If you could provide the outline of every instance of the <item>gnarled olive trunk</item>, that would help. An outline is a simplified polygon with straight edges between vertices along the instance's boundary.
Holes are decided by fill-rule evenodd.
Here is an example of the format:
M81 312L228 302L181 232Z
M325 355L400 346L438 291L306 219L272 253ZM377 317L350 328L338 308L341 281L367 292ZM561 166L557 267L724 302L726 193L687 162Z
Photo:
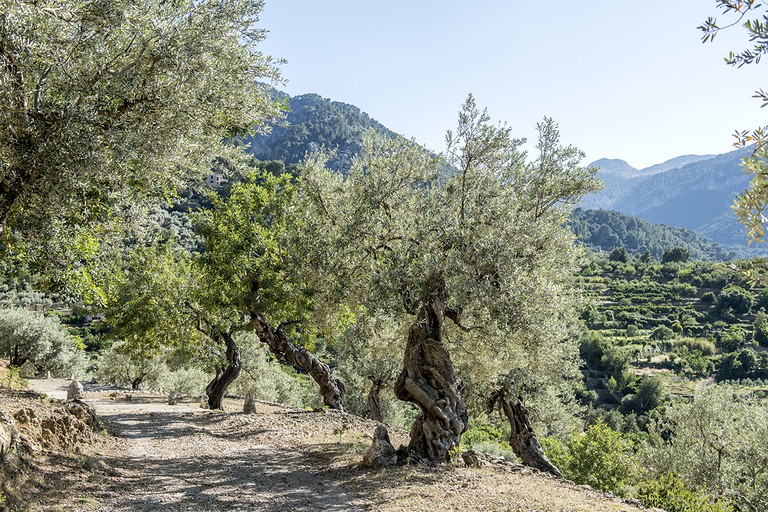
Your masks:
M380 393L384 385L384 380L381 378L373 376L368 377L371 381L371 387L368 394L367 399L368 417L372 420L382 423L383 421L383 415L381 411L380 397Z
M488 410L493 410L496 402L500 403L503 412L507 418L511 428L509 444L512 449L525 465L562 478L561 472L546 456L539 442L531 424L529 414L521 399L511 396L503 389L499 389L492 394Z
M463 394L463 384L458 378L448 352L442 342L442 334L445 316L444 307L440 300L435 299L421 306L415 321L410 328L403 361L403 368L395 384L394 390L397 398L417 404L422 413L411 428L408 454L411 461L424 461L432 463L449 461L449 450L460 443L461 435L467 428L468 416Z
M232 334L221 331L217 328L214 328L211 337L216 340L223 340L226 346L226 355L227 365L222 367L217 368L216 377L206 386L206 394L208 398L208 405L210 409L223 409L222 403L224 395L229 386L239 376L241 369L241 364L240 351L233 339Z
M28 357L24 355L19 353L19 346L15 345L13 350L10 355L9 366L20 367L28 360Z
M334 377L330 367L304 348L294 345L280 328L275 329L259 314L251 313L251 322L261 342L265 343L280 360L302 369L313 378L318 385L325 404L329 408L343 411L343 400L345 392L345 386L340 380Z
M141 388L145 375L143 374L133 379L131 383L131 387L133 391L139 391Z

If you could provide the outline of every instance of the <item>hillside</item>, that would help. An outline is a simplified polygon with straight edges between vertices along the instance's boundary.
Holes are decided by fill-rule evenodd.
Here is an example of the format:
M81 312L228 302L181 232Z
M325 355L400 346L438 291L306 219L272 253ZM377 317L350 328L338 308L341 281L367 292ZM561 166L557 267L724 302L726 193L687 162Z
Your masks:
M569 224L581 243L593 250L608 252L619 247L624 247L630 254L639 255L648 250L655 259L660 260L665 250L677 247L682 247L688 250L692 258L701 260L724 261L734 258L734 254L721 245L710 241L692 230L647 222L641 219L610 210L585 210L577 207L570 217Z
M657 224L663 224L691 229L715 242L723 244L743 255L758 253L758 246L749 250L744 237L745 229L738 224L730 209L736 195L748 186L750 179L740 169L740 162L749 150L737 150L725 154L700 156L695 155L683 156L640 170L635 170L628 163L618 160L599 160L590 165L602 166L598 176L604 180L605 187L602 191L586 196L579 206L586 209L611 209Z
M600 191L587 195L579 204L585 209L610 209L624 211L621 207L621 203L624 198L632 195L634 190L643 187L643 182L648 178L654 175L690 164L705 161L714 157L714 155L685 155L668 160L662 163L653 165L643 169L637 169L622 159L611 159L603 158L590 163L588 167L600 167L597 176L604 181L604 188Z
M291 97L279 94L285 98L289 110L284 121L271 127L271 133L246 138L244 142L250 143L249 152L261 160L282 160L286 165L296 163L302 160L308 151L321 147L337 150L329 164L332 168L339 171L345 170L350 166L351 160L359 151L363 135L370 130L389 136L394 136L395 134L355 106L324 98L317 94L307 94Z
M625 226L611 230L630 252L646 248L657 258L670 246L687 246L696 259L726 260L731 252L739 256L755 255L757 250L747 248L743 238L744 230L732 216L730 206L734 195L746 186L747 181L738 168L743 152L733 152L723 155L685 155L642 169L637 169L621 159L603 159L590 163L590 167L601 167L598 175L604 182L604 190L586 196L579 205L585 210L595 209L614 210L654 224L662 224L696 231L700 236L696 237L689 232L658 227L656 234L648 235L654 228L625 219L620 222ZM281 161L288 165L300 162L308 152L320 147L337 151L329 163L334 170L345 171L359 150L363 135L371 130L390 136L396 136L393 132L353 105L324 98L317 94L307 94L290 97L275 90L274 94L283 97L289 110L285 120L272 126L270 134L253 136L243 141L250 144L249 152L262 161ZM603 220L598 220L598 225L587 228L587 245L605 250L615 248L615 238L609 234L601 239L597 235ZM639 226L639 233L625 233L626 226ZM591 222L583 214L579 222ZM718 247L707 239L728 247Z
M587 364L586 383L610 409L619 405L622 413L630 414L634 407L623 402L622 398L637 391L637 377L653 376L662 381L667 391L687 397L713 380L722 381L753 379L751 384L744 380L739 382L762 396L768 396L768 388L762 380L768 377L768 327L765 309L768 305L768 292L761 288L749 288L740 265L711 262L670 263L666 264L596 260L582 270L580 277L581 287L592 300L582 317L590 334L582 342L581 353ZM610 394L605 390L605 379L612 376L616 382Z
M337 510L426 511L439 510L630 511L643 509L581 486L546 476L519 465L488 459L481 467L466 467L461 462L435 467L405 465L386 469L370 469L360 466L361 454L368 446L376 423L339 412L312 412L260 402L255 414L239 414L242 401L228 400L223 411L201 410L195 400L170 406L164 396L148 394L88 393L85 398L105 423L108 434L94 432L92 442L78 452L36 451L39 464L29 468L46 469L46 483L21 479L22 491L15 494L13 503L26 510L116 511L215 510ZM59 400L47 405L40 395L12 395L0 389L0 412L9 417L44 416L50 407L59 407ZM58 394L67 381L31 381L32 387ZM397 430L391 433L395 443L405 440L406 432Z

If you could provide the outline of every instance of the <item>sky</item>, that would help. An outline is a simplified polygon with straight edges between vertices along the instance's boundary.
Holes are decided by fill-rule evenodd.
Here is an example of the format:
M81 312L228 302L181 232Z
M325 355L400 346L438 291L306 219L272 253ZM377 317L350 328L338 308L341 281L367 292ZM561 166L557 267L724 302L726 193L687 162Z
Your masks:
M473 0L386 0L267 0L259 25L270 32L261 46L262 52L287 61L280 67L287 83L278 87L292 96L313 92L332 100L353 104L389 128L438 152L444 149L445 131L455 127L459 108L470 92L495 121L510 124L514 136L535 140L537 123L547 116L559 123L562 143L575 145L586 153L585 164L601 158L620 158L639 169L686 154L719 154L733 150L733 132L764 126L767 112L753 96L756 89L768 86L768 64L734 67L724 64L725 54L748 47L746 32L738 26L718 35L713 43L702 44L698 27L708 16L718 16L715 0Z

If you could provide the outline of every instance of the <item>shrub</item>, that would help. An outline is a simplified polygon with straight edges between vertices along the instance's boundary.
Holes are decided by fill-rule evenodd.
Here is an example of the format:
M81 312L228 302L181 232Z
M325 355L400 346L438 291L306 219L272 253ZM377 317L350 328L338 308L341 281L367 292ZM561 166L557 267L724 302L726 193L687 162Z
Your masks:
M664 416L649 428L648 442L641 445L639 453L649 477L661 479L666 472L678 476L687 488L707 496L713 504L720 497L739 510L768 510L768 474L764 470L768 465L768 411L757 397L740 391L736 386L716 385L697 390L692 401L676 402L667 407ZM647 493L653 495L652 488Z
M702 355L711 356L715 354L716 348L714 343L709 340L700 338L682 338L674 342L673 351L685 346L689 351L699 351Z
M653 330L650 335L650 339L656 341L663 341L670 340L674 338L674 334L673 330L666 326L662 325Z
M632 466L630 452L633 444L619 432L612 429L601 421L588 427L583 434L575 433L563 444L548 440L544 445L547 454L555 465L559 467L566 477L582 484L586 484L598 489L609 491L619 495L624 495L632 473Z
M638 498L648 507L662 508L668 512L727 512L732 509L719 501L712 503L705 494L688 489L679 477L670 473L666 473L658 478L641 483L638 493Z
M241 349L242 370L240 375L231 388L235 393L243 395L249 392L253 392L256 398L267 401L300 406L307 406L305 393L300 380L292 374L293 370L285 367L275 360L264 344L259 341L255 333L247 332L242 332L236 334L236 340ZM313 398L318 393L312 393Z
M75 373L80 374L85 366L86 358L76 339L70 336L55 316L44 316L26 310L14 308L10 309L0 309L0 355L9 359L10 365L19 367L33 365L37 375L49 371L55 376L62 377Z
M637 394L640 406L638 413L642 412L646 412L656 408L660 405L664 399L665 392L663 384L661 380L655 377L645 377L640 380L640 382L637 388Z
M710 291L703 293L699 300L701 304L707 305L711 305L715 303L716 299L716 297L714 293Z
M625 263L629 260L629 256L626 248L622 247L617 247L611 251L608 257L609 261L613 261Z
M746 314L751 308L753 300L752 294L743 288L738 286L728 286L721 291L717 299L717 311L722 313L730 310L734 315L738 316Z
M753 337L756 342L762 345L768 345L768 316L762 309L756 315L753 324Z
M676 262L685 262L690 258L690 253L688 249L681 247L673 247L675 248L666 249L663 254L661 261L663 265L665 263Z
M118 385L124 387L130 387L136 390L144 386L152 388L158 387L162 374L169 371L160 357L141 357L129 351L126 341L118 341L100 355L97 364L96 377L99 382Z
M209 375L201 369L192 367L178 369L174 371L161 371L156 383L166 392L178 396L197 397L201 396L205 391L206 386L211 379Z
M722 333L716 345L719 350L724 353L727 353L735 351L745 346L746 342L746 333L740 328L736 326L731 326L728 331Z

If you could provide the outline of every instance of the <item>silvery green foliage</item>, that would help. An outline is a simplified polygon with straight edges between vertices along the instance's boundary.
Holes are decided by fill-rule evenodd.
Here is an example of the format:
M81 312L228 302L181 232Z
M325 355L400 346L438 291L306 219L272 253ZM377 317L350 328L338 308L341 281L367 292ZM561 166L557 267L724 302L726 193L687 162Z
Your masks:
M200 369L193 366L179 368L173 371L167 370L162 372L159 376L156 385L166 393L171 394L177 397L200 397L205 391L206 386L210 380L210 375Z
M304 391L298 378L289 374L281 368L281 364L275 360L265 345L259 341L258 336L251 332L240 332L234 335L240 349L242 368L240 375L231 388L234 393L244 396L247 392L253 392L255 397L261 400L298 406L303 406L305 401Z
M144 388L153 389L159 386L160 378L169 371L160 355L151 356L135 351L128 341L117 341L111 347L100 354L97 364L96 378L104 384L116 384L122 387L131 387L134 381L139 381Z
M713 498L723 498L740 509L755 511L768 509L768 411L760 399L732 385L713 385L698 391L691 402L678 402L667 407L665 418L657 422L651 430L652 435L641 453L643 464L652 477L668 473L677 474L690 489L704 492Z
M338 374L346 385L345 409L349 412L370 418L368 396L375 381L382 383L379 395L381 412L385 423L407 427L407 419L413 415L413 407L396 399L392 390L394 382L398 375L407 334L407 325L401 318L365 311L358 311L355 322L345 330L336 343L336 353L338 364Z
M546 118L538 127L537 158L530 160L506 125L492 125L486 112L479 110L471 96L460 111L458 130L448 133L447 160L454 172L439 173L441 162L410 141L369 136L347 176L324 169L324 156L314 154L304 166L302 192L305 199L306 249L338 301L363 308L358 314L383 313L407 322L427 297L429 282L443 282L442 298L446 308L458 313L461 326L446 322L446 343L468 388L479 398L500 379L527 397L540 396L541 403L562 402L564 376L576 375L577 353L571 330L574 324L573 305L576 298L570 282L579 256L569 232L563 226L569 205L597 186L593 170L578 165L584 154L571 146L561 146L556 123Z
M57 378L81 373L85 363L85 358L75 339L70 336L55 316L46 316L23 309L5 309L0 309L0 355L9 359L11 365L20 366L26 363L32 363L39 375L49 371Z
M15 234L14 245L24 244L28 254L45 261L81 263L82 257L94 255L98 241L109 234L109 225L122 205L121 215L146 196L172 196L176 188L202 177L216 157L236 150L226 148L221 140L240 132L247 132L280 114L280 107L257 82L280 80L275 63L257 49L266 32L256 27L263 0L189 0L136 2L132 0L5 0L0 11L0 225Z

